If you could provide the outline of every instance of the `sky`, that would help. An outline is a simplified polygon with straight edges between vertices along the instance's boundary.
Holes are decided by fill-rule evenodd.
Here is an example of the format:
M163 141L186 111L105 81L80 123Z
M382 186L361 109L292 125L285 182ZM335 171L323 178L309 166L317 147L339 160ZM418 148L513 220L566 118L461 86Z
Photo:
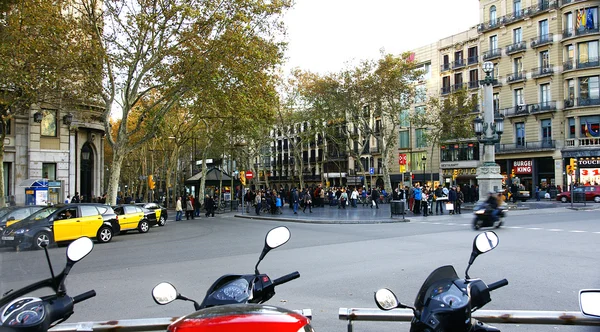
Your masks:
M381 48L387 53L397 54L429 44L446 37L468 30L479 22L479 0L296 0L295 6L286 14L284 21L287 27L287 38L288 46L286 72L295 67L322 74L336 72L345 67L345 63L356 63L360 60L369 59L375 60L379 58Z

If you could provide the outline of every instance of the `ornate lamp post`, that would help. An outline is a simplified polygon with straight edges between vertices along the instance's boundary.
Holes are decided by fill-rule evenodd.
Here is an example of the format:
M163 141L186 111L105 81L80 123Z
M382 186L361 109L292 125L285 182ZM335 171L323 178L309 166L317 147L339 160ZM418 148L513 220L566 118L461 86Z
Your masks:
M425 155L423 155L421 159L422 163L423 175L423 182L422 186L424 186L426 183L425 175L425 171L426 163L427 159Z
M486 75L485 79L480 82L483 88L483 119L477 117L474 121L474 130L477 137L478 141L484 145L484 151L481 165L477 169L477 177L480 195L480 199L486 199L487 192L497 192L502 189L502 176L500 173L500 166L495 163L495 144L500 142L501 136L503 132L503 116L495 118L494 114L493 97L493 86L495 82L493 75L494 64L488 61L483 64L483 70Z

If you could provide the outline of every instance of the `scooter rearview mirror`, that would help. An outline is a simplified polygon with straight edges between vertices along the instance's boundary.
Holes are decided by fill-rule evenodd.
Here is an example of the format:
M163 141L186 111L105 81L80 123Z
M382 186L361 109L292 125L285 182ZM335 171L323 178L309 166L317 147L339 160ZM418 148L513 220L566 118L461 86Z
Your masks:
M94 245L92 240L87 237L81 237L73 242L68 246L66 254L69 262L74 263L79 261L88 255L92 250Z
M483 253L490 251L496 247L499 243L499 239L496 233L492 231L487 231L482 233L481 233L476 236L473 242L473 247L470 259L465 274L467 279L471 279L468 275L468 271L470 267L473 263L477 256Z
M374 295L375 301L378 307L382 310L389 310L397 308L399 304L398 300L394 293L390 290L386 288L377 290Z
M152 296L155 302L160 305L165 305L177 299L178 295L176 288L171 284L166 282L162 282L155 286L152 291Z
M283 226L279 226L270 230L267 234L265 238L265 243L262 251L258 261L255 267L255 274L259 274L258 269L258 265L269 251L283 245L288 242L291 237L291 233L287 227Z
M581 312L585 315L589 316L598 317L600 318L600 290L581 290L579 296L579 300Z

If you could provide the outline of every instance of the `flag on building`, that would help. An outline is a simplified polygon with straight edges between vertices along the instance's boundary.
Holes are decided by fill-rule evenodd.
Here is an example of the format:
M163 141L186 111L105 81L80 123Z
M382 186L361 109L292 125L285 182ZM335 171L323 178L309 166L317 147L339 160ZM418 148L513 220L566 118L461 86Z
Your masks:
M415 59L415 53L413 52L411 52L408 57L407 62L413 62Z
M585 132L586 137L600 137L600 127L599 129L596 125L597 129L595 130L594 130L591 124L586 120L585 123L586 123Z
M585 15L586 17L586 13L585 9L579 9L578 11L577 9L576 27L578 30L586 27L586 20Z
M591 8L588 8L587 11L586 24L586 28L590 30L595 28L593 12Z

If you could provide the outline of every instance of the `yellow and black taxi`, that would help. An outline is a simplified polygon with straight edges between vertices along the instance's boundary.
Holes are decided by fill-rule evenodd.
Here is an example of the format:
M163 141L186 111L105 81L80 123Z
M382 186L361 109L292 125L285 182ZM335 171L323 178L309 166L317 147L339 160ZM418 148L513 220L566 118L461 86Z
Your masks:
M120 231L118 217L110 206L92 203L83 204L64 204L48 207L40 210L19 222L5 228L1 235L1 239L5 245L21 249L29 248L38 249L42 248L42 244L50 244L74 240L83 236L97 239L101 244L111 241L112 237Z
M115 212L119 217L118 219L120 226L120 232L123 234L130 230L137 230L141 233L145 233L149 231L150 227L157 225L157 219L154 211L148 210L140 206L131 204L123 204L112 207Z
M48 206L40 206L33 205L29 206L11 206L0 209L0 234L6 227L18 222L19 221L44 208Z
M155 212L155 217L158 222L158 226L162 226L166 225L167 217L168 219L167 209L164 207L156 203L136 203L137 206L140 206L151 211Z

